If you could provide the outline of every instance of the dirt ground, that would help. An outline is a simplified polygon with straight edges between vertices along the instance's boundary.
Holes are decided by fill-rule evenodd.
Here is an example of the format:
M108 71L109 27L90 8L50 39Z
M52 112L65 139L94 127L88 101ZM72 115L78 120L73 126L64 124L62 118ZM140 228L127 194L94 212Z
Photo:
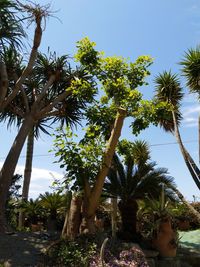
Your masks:
M34 233L24 232L26 233L20 232L12 234L0 234L0 267L4 266L7 267L39 267L40 265L39 263L41 258L41 254L50 243L49 237L44 234L38 232Z

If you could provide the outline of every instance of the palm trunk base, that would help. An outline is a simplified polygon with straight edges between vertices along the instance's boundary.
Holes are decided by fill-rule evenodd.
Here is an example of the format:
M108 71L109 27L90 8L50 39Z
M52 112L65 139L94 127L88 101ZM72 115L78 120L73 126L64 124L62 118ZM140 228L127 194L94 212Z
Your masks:
M69 213L66 215L67 217L64 224L62 232L62 237L65 238L73 239L79 234L79 230L81 221L81 213L82 197L78 196L73 196L71 201Z

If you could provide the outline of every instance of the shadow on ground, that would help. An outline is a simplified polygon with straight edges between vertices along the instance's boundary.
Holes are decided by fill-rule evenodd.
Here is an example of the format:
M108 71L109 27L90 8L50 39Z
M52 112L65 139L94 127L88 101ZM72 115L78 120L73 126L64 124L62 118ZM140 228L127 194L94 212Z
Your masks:
M38 262L39 262L40 256L42 252L45 248L48 245L49 241L44 239L44 237L39 233L24 233L21 232L10 235L6 234L0 234L0 263L3 264L7 263L7 266L18 267L36 267Z

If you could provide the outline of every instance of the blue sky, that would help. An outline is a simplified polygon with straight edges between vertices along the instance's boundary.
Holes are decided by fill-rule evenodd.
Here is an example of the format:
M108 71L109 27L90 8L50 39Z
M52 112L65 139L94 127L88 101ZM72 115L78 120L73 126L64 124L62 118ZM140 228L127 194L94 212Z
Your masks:
M199 17L200 7L200 2L196 0L139 0L54 0L50 1L42 0L36 2L42 4L51 3L51 10L57 11L54 16L48 19L44 33L41 48L43 52L47 51L48 47L59 55L68 54L72 56L75 52L76 42L86 36L97 43L97 49L105 51L105 55L116 55L126 57L133 61L140 55L151 55L154 59L154 63L151 68L151 75L149 79L149 85L141 90L145 98L149 99L153 96L154 86L153 82L155 75L164 70L180 73L180 67L178 64L189 47L194 47L199 44L200 30L200 21ZM199 197L199 192L192 180L186 168L177 145L167 143L175 143L175 138L171 135L166 133L160 129L155 127L151 127L142 133L139 137L148 141L151 146L152 158L157 162L159 167L164 167L168 168L170 175L174 176L176 182L179 188L189 200L192 200L194 195ZM51 147L53 139L51 137L43 136L35 145L34 170L33 181L31 185L31 196L35 197L38 193L46 191L52 180L52 175L59 177L62 172L57 165L52 163L55 159L47 152ZM188 93L183 77L181 77L182 83L186 93L183 101L182 110L184 117L181 127L181 134L184 141L190 141L185 145L196 161L198 161L197 124L197 117L200 110L199 104L194 96ZM4 142L0 151L0 162L5 157L12 142L17 132L15 128L6 130L4 125L0 125L1 136L3 136ZM128 127L128 120L125 124L122 137L133 141L135 138ZM20 158L17 170L22 171L24 162L24 158Z

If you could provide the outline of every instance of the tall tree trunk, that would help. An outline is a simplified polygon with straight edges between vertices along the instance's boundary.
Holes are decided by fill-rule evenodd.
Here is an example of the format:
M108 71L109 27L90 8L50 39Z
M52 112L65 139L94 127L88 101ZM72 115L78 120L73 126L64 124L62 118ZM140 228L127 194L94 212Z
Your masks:
M107 145L104 155L101 167L97 175L95 183L91 191L88 201L87 208L84 215L84 218L87 223L86 224L89 232L93 232L94 230L94 226L90 223L92 222L94 217L95 217L95 213L98 206L98 205L105 179L108 173L109 169L111 165L113 156L119 139L123 125L124 120L127 114L126 110L119 107L116 117L114 125L109 139Z
M199 133L198 135L199 139L198 141L199 145L198 143L199 147L199 164L200 162L200 116L199 114L198 125L198 133Z
M17 135L9 152L7 156L0 172L0 232L2 232L6 231L6 226L5 207L6 201L9 189L15 170L21 151L28 134L32 128L34 124L34 121L31 115L30 115L25 118L21 127Z
M196 210L194 208L184 197L180 191L175 187L171 185L172 186L170 186L175 193L176 193L179 198L183 203L184 204L186 205L189 210L196 218L199 224L200 224L200 213Z
M117 227L117 197L115 198L111 198L111 206L112 210L111 211L111 217L112 233L112 237L116 238L114 237L116 237Z
M199 169L198 168L194 162L192 158L185 148L182 142L181 136L180 135L176 118L174 111L173 110L172 115L173 115L174 129L175 136L179 145L181 151L185 162L188 169L194 181L199 189L200 191L200 182L199 178L200 172L198 174Z
M24 174L24 178L22 190L22 200L23 200L27 201L28 199L29 189L31 177L32 169L33 154L34 146L34 127L30 130L27 141L26 160ZM20 211L19 216L19 228L21 229L24 225L24 212Z
M82 200L82 196L76 196L74 195L71 200L70 208L68 213L66 213L66 216L64 225L62 231L62 238L67 238L73 239L79 234L79 230L81 221L81 212Z

